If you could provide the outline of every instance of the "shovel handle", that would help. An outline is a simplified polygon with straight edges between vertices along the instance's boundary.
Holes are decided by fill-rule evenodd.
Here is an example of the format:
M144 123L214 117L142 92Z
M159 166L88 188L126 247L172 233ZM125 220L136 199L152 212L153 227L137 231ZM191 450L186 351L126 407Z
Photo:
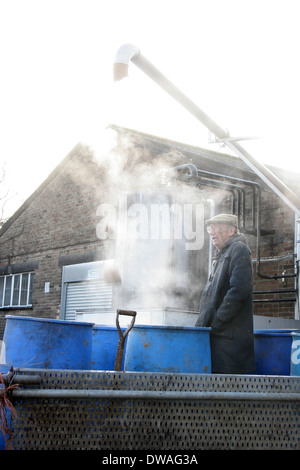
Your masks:
M135 317L137 313L136 311L126 310L118 309L117 311L117 315L121 315L120 314L124 315L133 316Z
M124 339L125 341L125 338L134 325L135 319L137 313L136 311L126 310L119 310L118 308L117 312L116 323L119 334L120 339ZM124 315L131 316L133 317L130 325L124 333L124 336L120 327L119 320L119 315Z
M119 333L119 339L117 352L115 364L115 370L121 370L121 366L122 362L124 349L125 339L130 330L133 328L137 312L128 310L117 310L116 323L117 328ZM119 320L119 315L123 315L132 316L131 324L130 325L124 333L124 336L120 327Z

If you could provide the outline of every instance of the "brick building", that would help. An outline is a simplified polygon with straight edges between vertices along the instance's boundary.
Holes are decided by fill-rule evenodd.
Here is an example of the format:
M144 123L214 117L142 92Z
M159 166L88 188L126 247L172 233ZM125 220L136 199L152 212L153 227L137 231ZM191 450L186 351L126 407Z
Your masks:
M268 327L276 324L275 319L298 320L297 253L298 227L293 211L250 170L239 158L175 142L112 125L109 131L115 134L115 145L108 154L98 155L86 146L78 144L0 230L0 334L3 335L6 315L19 315L58 319L91 321L95 323L114 323L115 308L133 308L140 313L140 323L193 324L209 268L210 258L209 236L203 230L204 217L223 211L236 213L239 217L241 229L246 234L252 254L255 277L254 313L257 320L264 318ZM130 222L135 222L135 235L128 240L120 235L119 217L126 204L126 216L133 208L170 208L170 202L186 209L196 206L200 211L201 233L195 230L195 214L190 216L194 225L193 234L199 235L200 248L186 245L192 241L184 231L183 237L151 236L136 237L137 231L141 234L141 212L130 216ZM293 189L299 192L298 175L274 168L274 172ZM176 217L169 212L173 221L172 231Z

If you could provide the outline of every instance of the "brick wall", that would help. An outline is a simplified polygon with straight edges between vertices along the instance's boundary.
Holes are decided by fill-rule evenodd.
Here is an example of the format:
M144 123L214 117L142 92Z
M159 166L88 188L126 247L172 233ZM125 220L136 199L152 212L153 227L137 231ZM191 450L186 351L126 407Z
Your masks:
M265 191L262 195L262 210L261 217L263 230L272 232L261 237L261 274L269 276L279 275L285 273L293 276L295 267L294 246L294 234L295 226L294 213L280 198L270 191ZM290 302L282 301L280 302L267 302L255 303L254 313L268 316L294 318L295 302ZM255 278L255 291L270 290L291 290L295 288L295 278L263 279L256 275ZM290 292L288 293L269 293L257 295L255 299L286 299L295 297L295 293ZM253 250L254 256L257 256L255 248ZM253 267L256 268L256 262Z

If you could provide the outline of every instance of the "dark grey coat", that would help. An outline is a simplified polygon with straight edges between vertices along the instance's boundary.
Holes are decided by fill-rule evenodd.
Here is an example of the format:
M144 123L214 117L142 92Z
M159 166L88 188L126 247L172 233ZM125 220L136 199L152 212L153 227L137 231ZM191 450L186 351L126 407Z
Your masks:
M210 338L211 343L212 373L242 374L255 372L252 295L253 291L253 275L251 254L247 244L246 237L242 234L238 234L229 239L221 251L216 251L212 266L212 272L201 297L200 312L195 326L211 327Z

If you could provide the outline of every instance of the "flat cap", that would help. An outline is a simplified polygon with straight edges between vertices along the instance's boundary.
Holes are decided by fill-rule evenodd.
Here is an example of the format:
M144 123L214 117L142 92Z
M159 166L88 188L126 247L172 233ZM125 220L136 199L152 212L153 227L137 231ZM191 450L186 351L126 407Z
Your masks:
M228 214L222 213L223 214L219 214L205 221L206 225L217 224L224 224L233 226L237 228L238 226L238 220L237 216L232 214Z

